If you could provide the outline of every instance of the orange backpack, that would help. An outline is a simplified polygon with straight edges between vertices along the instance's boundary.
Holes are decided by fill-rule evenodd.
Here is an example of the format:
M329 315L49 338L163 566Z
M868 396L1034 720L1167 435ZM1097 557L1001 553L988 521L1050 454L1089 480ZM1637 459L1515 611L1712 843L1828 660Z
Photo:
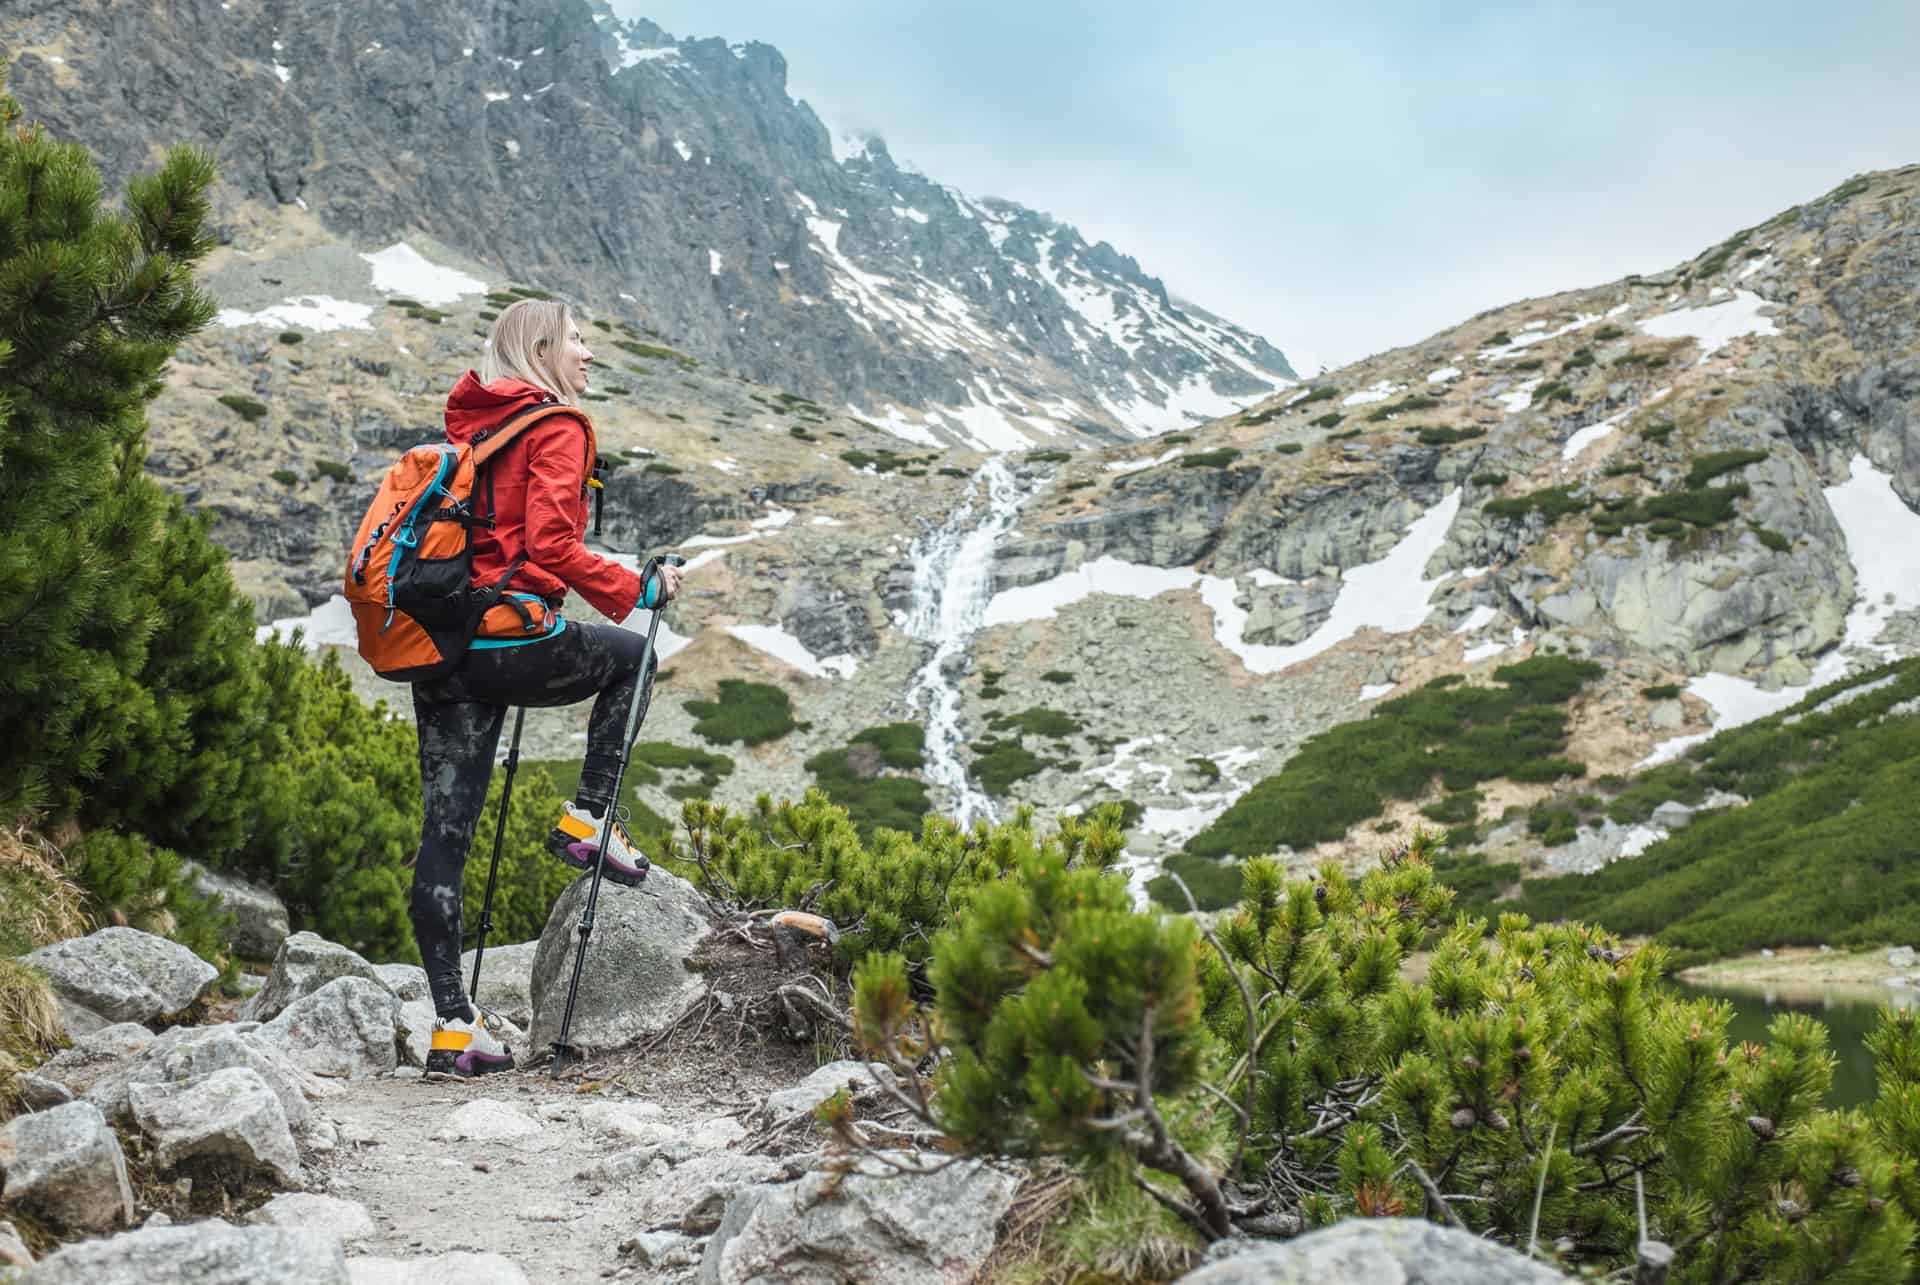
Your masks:
M359 653L381 677L415 683L444 676L462 660L484 615L497 606L511 606L532 629L536 624L520 600L531 595L508 595L505 587L526 559L518 559L491 586L472 585L472 528L492 525L491 486L487 488L489 511L482 517L473 508L475 481L493 456L525 429L553 414L579 415L576 409L553 400L535 405L499 427L466 443L434 443L412 447L391 467L364 516L350 550L344 590L355 619ZM558 614L543 613L543 626L558 629Z

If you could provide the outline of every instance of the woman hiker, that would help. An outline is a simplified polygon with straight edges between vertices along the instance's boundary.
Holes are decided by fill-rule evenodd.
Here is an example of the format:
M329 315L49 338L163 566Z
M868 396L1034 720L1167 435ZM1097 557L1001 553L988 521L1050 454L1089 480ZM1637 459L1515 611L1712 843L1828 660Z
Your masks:
M437 1013L426 1069L468 1076L512 1068L512 1053L467 995L460 976L463 871L491 777L507 707L550 707L595 698L576 798L564 806L547 845L558 858L587 871L605 844L605 879L630 886L642 881L649 866L621 823L612 794L635 683L653 679L639 672L645 637L614 625L564 621L558 611L570 588L615 623L638 607L659 608L679 592L680 572L665 564L643 585L641 574L586 549L587 497L597 447L591 422L583 412L551 413L524 429L490 461L474 492L489 488L494 524L473 529L473 582L491 586L510 570L510 600L493 609L458 668L444 678L413 684L425 811L409 911ZM479 374L466 371L449 394L445 416L449 441L471 441L541 404L575 406L588 387L591 355L565 304L525 299L506 307L492 327Z

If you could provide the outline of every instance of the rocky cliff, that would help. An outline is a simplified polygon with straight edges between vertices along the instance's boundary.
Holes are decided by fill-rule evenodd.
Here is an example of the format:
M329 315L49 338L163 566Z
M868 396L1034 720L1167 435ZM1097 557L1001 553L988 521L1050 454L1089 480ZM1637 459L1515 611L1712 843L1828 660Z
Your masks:
M1285 357L1258 337L1174 297L1131 258L1039 213L1002 201L978 200L896 165L878 139L841 158L812 110L788 97L784 58L767 45L680 39L579 0L294 4L192 0L161 6L27 2L0 16L0 46L13 52L12 87L37 117L96 150L114 182L150 161L162 142L199 141L214 149L226 187L229 241L252 250L259 211L308 210L328 232L365 250L423 234L511 279L532 283L657 331L702 360L879 420L917 443L1004 449L1051 438L1108 440L1186 425L1257 397L1292 378ZM278 278L283 294L338 294L336 278L291 272Z

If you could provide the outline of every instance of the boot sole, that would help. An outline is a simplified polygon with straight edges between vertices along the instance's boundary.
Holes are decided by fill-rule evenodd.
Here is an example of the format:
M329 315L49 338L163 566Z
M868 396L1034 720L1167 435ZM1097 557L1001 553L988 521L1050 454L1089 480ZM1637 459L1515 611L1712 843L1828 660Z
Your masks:
M547 843L548 851L565 863L586 874L591 874L599 855L598 846L577 840L557 830L550 833ZM635 887L643 885L651 864L641 866L630 872L609 860L603 871L603 879L621 886Z
M441 1074L464 1078L475 1078L514 1069L515 1063L510 1050L503 1055L486 1054L471 1050L456 1053L452 1050L442 1049L429 1051L425 1068L426 1074Z

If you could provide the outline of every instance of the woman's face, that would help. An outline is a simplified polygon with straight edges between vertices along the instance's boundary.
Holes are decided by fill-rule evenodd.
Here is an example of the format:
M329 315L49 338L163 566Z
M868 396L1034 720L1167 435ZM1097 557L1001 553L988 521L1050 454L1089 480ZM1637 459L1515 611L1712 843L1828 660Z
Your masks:
M565 380L575 396L583 395L589 387L588 366L594 356L587 347L577 326L570 325L557 365L557 374Z

